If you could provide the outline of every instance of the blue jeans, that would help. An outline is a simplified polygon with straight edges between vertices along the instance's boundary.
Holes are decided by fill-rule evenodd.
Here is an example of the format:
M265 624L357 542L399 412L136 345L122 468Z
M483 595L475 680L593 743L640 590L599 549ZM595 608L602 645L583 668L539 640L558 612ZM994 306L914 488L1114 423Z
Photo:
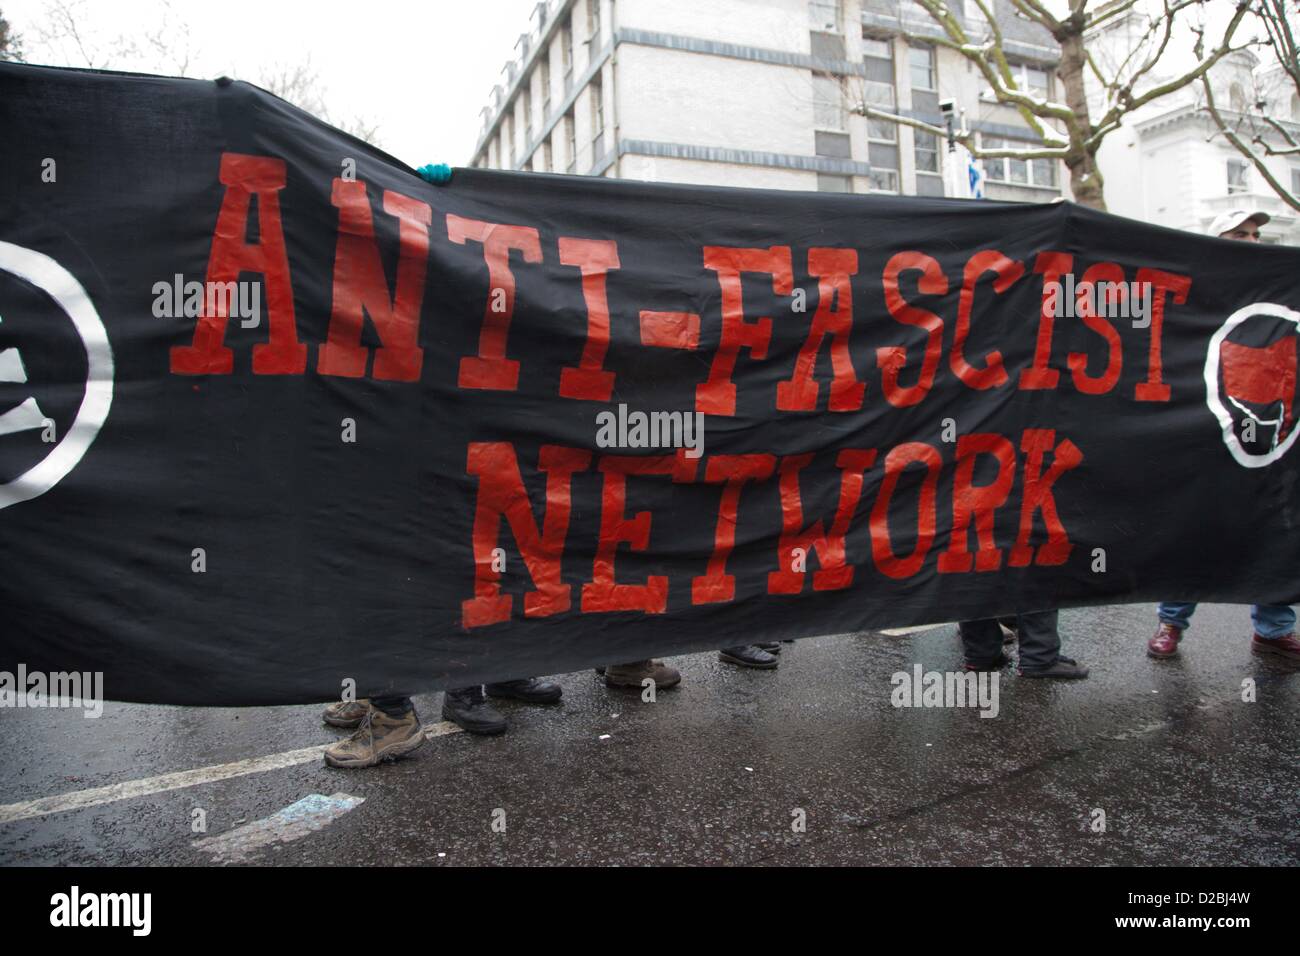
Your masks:
M1253 605L1252 610L1252 618L1256 633L1263 639L1277 639L1294 631L1297 618L1295 613L1290 606ZM1196 603L1163 602L1158 605L1158 616L1160 621L1184 630L1189 626L1191 617L1197 607Z

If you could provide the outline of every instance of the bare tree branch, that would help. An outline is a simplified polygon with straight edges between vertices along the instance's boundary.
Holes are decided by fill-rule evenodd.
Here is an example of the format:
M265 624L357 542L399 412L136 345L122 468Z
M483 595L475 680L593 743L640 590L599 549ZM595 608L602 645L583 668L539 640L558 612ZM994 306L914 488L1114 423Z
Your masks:
M1300 198L1293 194L1277 180L1268 166L1250 147L1225 120L1214 101L1212 85L1206 78L1202 83L1206 98L1206 107L1217 125L1231 144L1244 156L1248 159L1268 184L1285 203L1300 211Z
M1090 10L1088 0L1069 0L1066 16L1047 0L1008 0L1018 17L1048 32L1061 50L1055 71L1065 95L1061 102L1025 86L1020 71L1007 55L1007 43L991 0L971 0L989 29L987 35L977 38L968 33L951 0L913 0L939 28L937 37L898 30L908 42L929 44L954 51L980 72L996 102L1014 109L1023 120L1030 145L1020 149L979 149L970 133L955 135L976 157L1061 159L1069 170L1072 192L1078 202L1105 209L1104 192L1097 154L1105 137L1120 127L1126 117L1147 104L1201 81L1218 62L1257 41L1234 45L1234 36L1252 6L1286 3L1282 0L1234 0L1233 15L1208 53L1205 49L1204 28L1189 25L1196 36L1195 65L1171 78L1151 82L1160 67L1168 63L1179 30L1193 11L1204 9L1204 0L1162 0L1113 70L1090 48L1101 27L1109 26L1144 9L1139 0L1121 0ZM872 120L896 123L935 135L949 135L937 126L876 107L863 95L853 111ZM1102 93L1102 114L1095 122L1090 115L1087 82L1095 80Z
M346 119L335 114L328 105L328 91L309 58L306 62L293 65L273 64L263 68L257 83L267 90L322 120L364 141L377 145L379 126L364 116L356 116Z

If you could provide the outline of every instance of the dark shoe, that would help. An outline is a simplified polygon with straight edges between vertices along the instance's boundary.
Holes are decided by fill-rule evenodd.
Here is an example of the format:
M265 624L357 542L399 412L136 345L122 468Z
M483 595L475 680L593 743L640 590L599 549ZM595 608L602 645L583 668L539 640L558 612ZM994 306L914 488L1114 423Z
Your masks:
M1256 653L1276 655L1294 661L1300 661L1300 643L1293 632L1274 639L1266 639L1255 633L1251 643L1252 650Z
M681 680L680 672L660 661L652 660L645 660L623 664L611 665L605 669L605 684L612 688L634 688L640 690L643 686L643 681L648 678L654 681L656 690L665 690L675 687Z
M756 644L721 649L719 653L719 659L724 662L757 669L775 669L779 664L777 657Z
M1153 637L1148 641L1147 650L1150 657L1160 659L1174 657L1178 652L1178 645L1182 636L1182 629L1161 621Z
M369 708L352 736L331 746L324 751L324 762L331 767L351 769L370 767L388 759L395 759L409 754L424 744L426 738L414 709L399 717L391 717L381 710Z
M775 641L771 642L766 642L755 645L771 654L778 655L780 654L782 649L780 641Z
M998 656L994 661L986 663L975 663L968 661L963 661L962 666L962 670L966 672L986 672L999 671L1010 663L1010 659L1004 654L1000 652Z
M354 701L342 701L334 703L326 707L322 715L323 722L331 726L349 729L357 728L371 708L367 698Z
M1058 655L1057 660L1047 667L1029 670L1022 668L1018 669L1018 675L1027 678L1083 679L1089 676L1089 670L1072 659Z
M528 678L501 682L485 685L485 692L488 697L519 700L531 704L550 704L558 702L562 696L562 687L557 683L534 678Z
M595 672L598 676L605 676L607 667L602 665L594 668Z
M507 720L486 701L482 685L445 691L442 713L443 719L453 722L469 733L480 735L497 735L505 732L507 728Z

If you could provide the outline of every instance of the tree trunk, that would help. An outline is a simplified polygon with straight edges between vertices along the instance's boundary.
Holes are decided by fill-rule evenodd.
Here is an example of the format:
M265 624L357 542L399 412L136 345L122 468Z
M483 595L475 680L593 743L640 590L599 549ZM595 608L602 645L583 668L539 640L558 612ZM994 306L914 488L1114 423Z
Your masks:
M1056 38L1060 45L1061 57L1057 72L1064 89L1066 105L1075 113L1076 121L1070 125L1068 153L1064 161L1070 173L1070 182L1074 200L1079 204L1105 211L1104 181L1097 163L1095 151L1090 151L1085 144L1085 137L1092 131L1084 75L1085 68L1084 43L1081 18L1072 18L1065 23L1065 30Z

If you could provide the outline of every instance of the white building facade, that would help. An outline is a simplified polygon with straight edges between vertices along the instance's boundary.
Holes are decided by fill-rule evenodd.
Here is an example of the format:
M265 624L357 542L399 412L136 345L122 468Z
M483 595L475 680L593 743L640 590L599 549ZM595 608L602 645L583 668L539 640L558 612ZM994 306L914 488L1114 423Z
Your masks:
M864 102L942 127L941 101L954 101L956 122L975 132L984 146L1030 146L1035 138L1015 109L996 103L978 71L956 52L923 41L940 30L924 11L908 0L552 0L539 4L483 114L482 132L471 166L729 186L935 196L955 193L944 179L957 159L941 137L860 115ZM1149 105L1108 138L1099 157L1112 213L1199 232L1223 210L1251 204L1276 216L1263 232L1269 241L1298 242L1296 217L1211 127L1193 88ZM1005 51L1024 88L1051 99L1063 98L1053 70L1059 50L1045 30L1016 16L1009 0L994 0ZM984 160L987 198L1041 203L1070 195L1065 167L1056 160ZM1216 88L1233 89L1232 71L1250 78L1254 59L1241 54L1216 73ZM1136 24L1116 24L1092 41L1099 48L1122 46L1137 29ZM1300 159L1270 161L1282 181L1300 189ZM983 32L975 3L956 4L970 32ZM1282 118L1291 123L1293 104L1281 103Z
M1109 209L1119 214L1178 229L1203 232L1220 213L1239 208L1266 211L1273 219L1261 228L1262 241L1300 245L1300 219L1248 160L1222 135L1206 107L1203 86L1194 84L1152 102L1126 119L1125 125L1108 136L1098 154ZM1250 123L1251 103L1265 103L1262 112L1300 140L1300 96L1275 63L1271 69L1250 51L1239 51L1216 64L1210 75L1217 108L1228 124L1242 123L1242 138L1250 141L1252 127L1267 132L1262 122ZM1264 156L1264 160L1272 176L1293 195L1300 196L1300 156ZM1132 18L1111 24L1104 35L1092 39L1099 48L1122 50L1143 25ZM1274 146L1284 146L1281 137L1269 131ZM1172 63L1171 70L1186 64Z
M957 53L925 43L908 44L899 31L938 35L937 26L918 8L892 0L555 0L537 5L531 30L518 39L519 57L509 65L483 114L483 130L471 164L491 168L578 173L655 181L789 189L942 195L946 142L898 124L868 120L854 108L867 101L942 126L939 101L952 98L964 112L967 125L989 142L1030 141L1031 133L1014 110L991 102L977 73ZM1042 202L1062 195L1062 169L1056 161L988 163L988 197ZM1008 50L1031 84L1052 94L1054 45L1035 27L1017 22L1008 32Z

